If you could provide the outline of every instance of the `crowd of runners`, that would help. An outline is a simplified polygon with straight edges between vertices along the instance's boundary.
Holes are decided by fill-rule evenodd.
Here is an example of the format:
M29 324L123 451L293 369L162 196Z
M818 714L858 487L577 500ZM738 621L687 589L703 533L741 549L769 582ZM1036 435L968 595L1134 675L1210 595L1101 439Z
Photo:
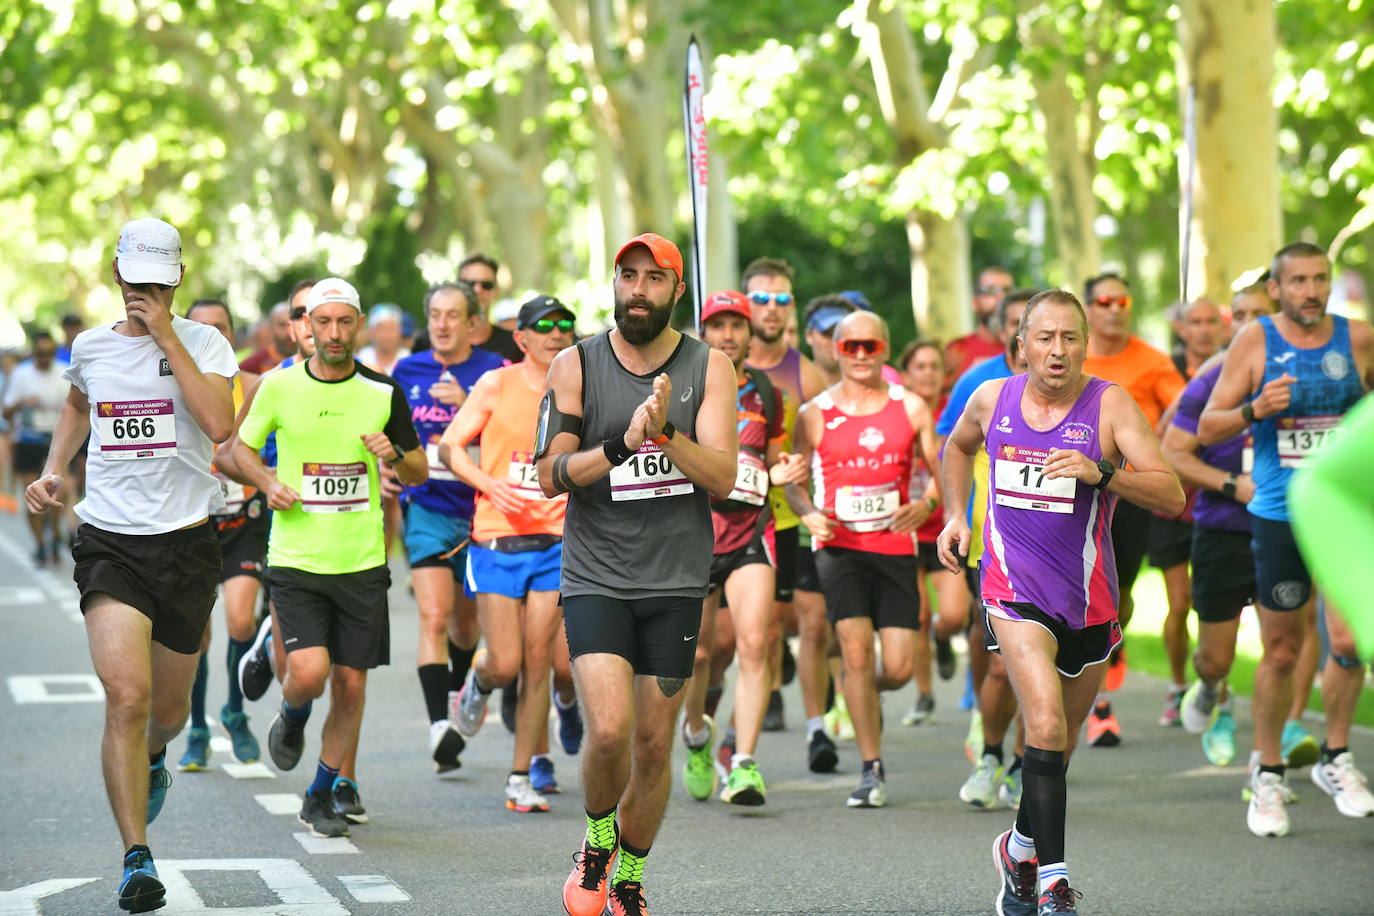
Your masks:
M406 566L418 611L417 699L430 725L414 742L440 775L458 768L494 704L514 739L509 773L491 775L491 792L516 814L547 811L560 786L549 746L579 757L586 826L561 898L570 916L647 914L643 872L676 778L693 800L755 807L771 803L758 737L804 719L797 751L813 773L835 773L844 750L859 778L844 807L885 806L884 728L921 726L934 712L933 678L954 679L965 642L968 778L950 796L1015 818L993 841L995 912L1046 916L1078 911L1066 861L1066 768L1077 745L1113 749L1157 726L1117 720L1111 701L1127 670L1133 586L1144 562L1162 570L1168 604L1163 633L1172 678L1157 725L1197 733L1204 758L1220 768L1243 754L1229 682L1242 615L1256 614L1264 650L1254 679L1245 823L1258 836L1286 835L1297 767L1349 817L1374 816L1374 801L1347 745L1365 666L1341 604L1366 595L1350 580L1319 592L1303 556L1326 551L1311 522L1290 523L1289 482L1336 507L1357 499L1343 475L1303 469L1360 459L1334 449L1340 423L1374 382L1374 337L1367 323L1327 313L1331 265L1320 247L1288 244L1225 305L1199 300L1173 308L1174 350L1160 351L1133 333L1134 300L1126 277L1103 272L1077 292L1018 286L1009 270L990 266L976 276L971 335L895 346L885 321L856 290L797 300L794 267L771 256L749 262L738 287L705 295L699 325L682 334L670 320L686 289L680 249L654 233L628 240L615 256L613 326L581 337L574 309L544 293L497 314L499 264L479 254L425 293L419 327L396 305L365 303L346 278L303 281L267 317L258 349L237 361L235 315L219 298L173 306L184 271L176 228L142 218L122 227L111 268L126 311L123 321L33 334L30 357L6 370L1 446L25 495L38 566L70 555L96 673L107 693L102 772L125 852L118 905L139 913L166 903L147 838L177 771L209 766L208 684L227 685L219 719L237 760L303 770L300 820L318 837L340 837L368 819L357 762L369 671L392 660L387 598L393 570ZM1300 720L1319 669L1325 724L1320 740ZM880 695L915 682L914 706L885 717ZM319 748L307 748L306 724L327 692ZM796 678L803 709L785 710L780 687ZM227 633L211 633L210 614L222 588ZM253 724L246 702L275 709Z

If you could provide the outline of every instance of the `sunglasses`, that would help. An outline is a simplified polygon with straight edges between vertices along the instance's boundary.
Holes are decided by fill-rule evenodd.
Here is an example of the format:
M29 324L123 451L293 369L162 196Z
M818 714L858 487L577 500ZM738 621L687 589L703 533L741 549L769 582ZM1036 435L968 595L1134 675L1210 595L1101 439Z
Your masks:
M1106 309L1116 306L1124 310L1129 310L1132 306L1132 298L1128 295L1118 297L1104 296L1099 296L1092 300L1092 304L1098 307Z
M887 343L881 339L847 338L836 342L836 347L841 354L853 358L861 358L871 356L879 356L887 350Z
M976 294L981 295L1004 295L1011 290L1011 286L1001 285L983 285L976 288Z
M774 304L780 307L786 307L792 305L794 298L792 294L785 292L771 293L760 291L748 293L748 298L754 305L763 306Z
M544 319L536 320L526 327L540 333L548 333L556 329L565 332L572 332L574 325L574 321L570 319Z
M495 289L497 285L495 281L485 280L474 280L470 281L467 281L472 287L481 289L486 291L490 291Z

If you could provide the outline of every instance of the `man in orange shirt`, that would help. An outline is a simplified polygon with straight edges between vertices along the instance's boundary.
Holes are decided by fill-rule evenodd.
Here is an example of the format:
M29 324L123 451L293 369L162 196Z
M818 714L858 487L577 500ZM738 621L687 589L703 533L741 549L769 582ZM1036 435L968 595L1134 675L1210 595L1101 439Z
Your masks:
M1125 279L1114 273L1102 273L1085 281L1085 303L1089 326L1088 351L1083 372L1118 384L1132 396L1152 428L1157 428L1164 412L1180 394L1186 383L1168 355L1131 333L1130 322L1133 301ZM1152 519L1149 511L1121 500L1116 507L1112 525L1113 542L1119 586L1118 616L1124 631L1134 610L1131 591L1149 545ZM1121 729L1111 709L1108 694L1119 687L1126 671L1123 656L1118 648L1109 668L1104 689L1088 719L1088 744L1107 748L1121 743Z

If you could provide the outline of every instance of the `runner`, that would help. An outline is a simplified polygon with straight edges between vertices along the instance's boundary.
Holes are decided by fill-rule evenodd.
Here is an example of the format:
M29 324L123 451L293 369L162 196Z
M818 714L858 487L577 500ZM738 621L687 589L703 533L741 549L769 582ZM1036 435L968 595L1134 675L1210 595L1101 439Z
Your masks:
M1314 599L1312 580L1296 546L1288 520L1288 485L1293 472L1319 451L1323 441L1374 380L1374 336L1368 324L1325 313L1331 287L1329 262L1322 248L1299 241L1276 252L1267 283L1269 295L1280 303L1281 315L1263 316L1235 336L1216 386L1199 421L1198 440L1209 446L1251 428L1254 439L1254 496L1248 505L1263 648L1252 699L1257 766L1252 767L1247 825L1258 836L1283 836L1289 831L1280 728L1290 703L1294 670L1302 640L1302 612ZM1327 733L1312 779L1333 798L1340 813L1352 816L1374 815L1374 800L1348 751L1349 729L1365 673L1348 628L1328 602L1326 619L1331 651L1321 678Z
M497 687L518 688L513 766L505 784L506 807L521 813L550 810L543 791L558 791L547 749L550 665L554 666L564 694L557 706L563 730L580 736L581 726L571 688L570 660L560 624L558 587L567 496L546 499L538 487L532 457L539 402L550 362L574 341L575 315L554 297L537 295L520 306L515 334L525 358L519 363L481 375L444 434L439 447L440 461L477 493L466 571L467 590L476 595L478 620L487 648L477 656L455 705L459 733L474 736L485 718L488 695ZM464 450L480 436L480 465ZM534 786L532 777L540 770L542 790Z
M106 714L101 754L106 790L125 851L118 900L120 908L135 913L161 908L167 901L147 841L147 827L160 813L172 781L165 764L166 745L184 726L200 644L213 605L221 558L208 516L223 507L219 486L209 472L212 443L227 439L233 426L230 381L238 371L230 348L214 329L173 315L170 306L184 275L178 231L161 219L133 219L121 229L112 269L124 303L126 320L80 333L65 376L71 384L41 476L26 488L26 503L33 514L63 508L61 470L67 467L89 432L88 488L76 511L83 523L76 533L73 560L93 665L105 692Z
M952 341L946 347L944 362L947 369L945 387L949 388L965 373L983 361L996 358L1004 347L995 323L997 304L1015 288L1010 270L999 266L988 266L980 271L974 281L974 294L971 303L974 329L972 333Z
M32 357L16 366L3 391L3 419L11 423L15 434L13 444L13 470L25 490L39 477L51 447L54 431L71 386L64 374L68 364L56 360L57 346L51 334L40 330L31 336ZM27 520L35 543L34 562L37 567L58 564L63 548L60 514L30 513Z
M403 313L399 306L392 303L380 303L369 308L366 324L369 343L357 352L357 360L365 366L383 375L392 375L398 362L412 354L406 346L402 335Z
M1119 497L1176 514L1185 504L1181 486L1160 453L1149 424L1123 388L1083 374L1089 328L1082 307L1070 292L1052 289L1032 297L1022 315L1019 338L1028 362L1028 374L980 385L946 444L945 481L949 507L962 509L968 502L973 453L984 449L991 463L981 582L989 649L1001 653L1027 723L1024 788L1014 827L998 836L992 849L999 878L996 912L1047 915L1077 912L1065 860L1066 761L1098 689L1109 654L1121 637L1116 615L1116 579L1111 548L1111 515ZM940 560L954 573L968 549L970 533L963 511L952 512L939 541Z
M339 772L354 759L362 717L368 669L389 663L388 585L378 491L378 462L387 462L404 485L423 483L428 467L411 422L404 394L394 381L357 363L353 352L363 313L356 290L343 279L328 278L313 286L307 304L316 351L305 363L265 375L240 427L233 459L252 485L265 493L273 515L268 557L276 633L286 654L281 707L268 732L269 753L280 770L294 770L305 748L305 726L314 701L330 686L331 702L315 776L306 793L298 819L318 837L347 836L349 822L366 822L355 779ZM258 452L271 432L277 432L278 468L269 471ZM342 795L355 811L347 818L335 810Z
M260 745L248 727L238 675L239 661L250 650L256 629L254 615L267 549L268 519L265 496L212 470L221 487L226 510L211 517L222 554L220 581L223 591L229 645L226 652L228 696L220 711L220 721L230 739L234 757L241 763L256 762L260 756ZM208 623L201 643L200 656L191 693L191 717L186 749L177 767L182 771L206 770L210 753L210 733L205 715L209 676L208 654L212 630ZM195 301L187 311L187 319L214 327L233 348L233 319L223 300L208 298ZM246 389L256 381L256 376L241 371L233 380L233 406L236 413L242 406Z
M566 631L587 732L582 754L582 779L587 815L586 836L563 890L563 905L570 916L644 914L642 871L669 797L672 736L687 679L691 677L702 602L707 593L713 540L708 493L723 497L733 491L737 467L733 369L727 357L669 327L672 308L685 291L680 253L671 241L646 233L623 244L614 261L615 329L580 342L555 359L550 369L535 451L541 488L547 497L569 492L561 583ZM619 853L614 877L608 881L610 863Z
M1235 757L1236 745L1232 698L1225 680L1233 664L1241 611L1256 598L1248 516L1245 508L1255 493L1250 471L1252 447L1247 432L1202 449L1197 440L1198 419L1222 371L1220 356L1202 365L1184 390L1163 441L1163 451L1184 484L1199 488L1191 546L1192 604L1198 614L1198 644L1192 659L1198 678L1183 697L1179 711L1184 729L1201 736L1202 751L1213 766L1228 766ZM1277 307L1262 282L1237 292L1231 303L1232 322L1237 332L1260 314L1272 314Z
M754 756L771 688L769 652L775 617L771 514L767 507L767 490L772 483L787 483L789 468L794 476L802 470L799 460L784 461L781 444L784 438L782 398L763 372L744 367L751 332L749 300L734 290L711 295L702 309L701 340L730 358L737 376L736 412L739 441L739 467L734 488L726 499L711 499L714 545L708 596L704 604L693 679L688 687L682 731L689 756L684 767L684 784L694 799L707 800L717 787L717 774L710 755L716 726L704 709L715 618L723 593L731 609L739 667L735 705L736 744L720 800L730 804L756 806L766 803L766 786Z
M883 380L880 368L889 346L887 324L873 312L856 312L841 320L834 333L842 379L804 407L798 416L795 448L814 476L815 502L803 483L788 485L789 500L810 531L820 581L840 645L844 668L843 688L863 762L861 782L847 800L848 807L880 807L886 804L885 777L881 758L879 690L897 690L911 680L914 643L912 631L920 631L914 532L938 504L938 495L912 501L909 488L914 458L922 458L932 470L939 467L930 412L919 397ZM874 633L881 643L881 667L875 672Z
M491 309L497 298L499 264L495 260L483 254L475 253L465 258L460 264L458 270L458 279L471 285L477 295L481 320L475 322L472 344L485 350L496 353L512 363L522 359L522 354L514 339L512 332L498 326L490 320Z

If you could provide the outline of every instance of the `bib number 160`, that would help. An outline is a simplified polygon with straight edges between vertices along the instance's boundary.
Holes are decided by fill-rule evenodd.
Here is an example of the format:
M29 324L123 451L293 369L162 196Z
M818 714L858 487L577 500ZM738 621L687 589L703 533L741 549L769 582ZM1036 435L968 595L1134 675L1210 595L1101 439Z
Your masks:
M627 462L633 474L637 477L651 477L668 475L675 469L667 455L660 452L658 453L638 453L630 457Z

